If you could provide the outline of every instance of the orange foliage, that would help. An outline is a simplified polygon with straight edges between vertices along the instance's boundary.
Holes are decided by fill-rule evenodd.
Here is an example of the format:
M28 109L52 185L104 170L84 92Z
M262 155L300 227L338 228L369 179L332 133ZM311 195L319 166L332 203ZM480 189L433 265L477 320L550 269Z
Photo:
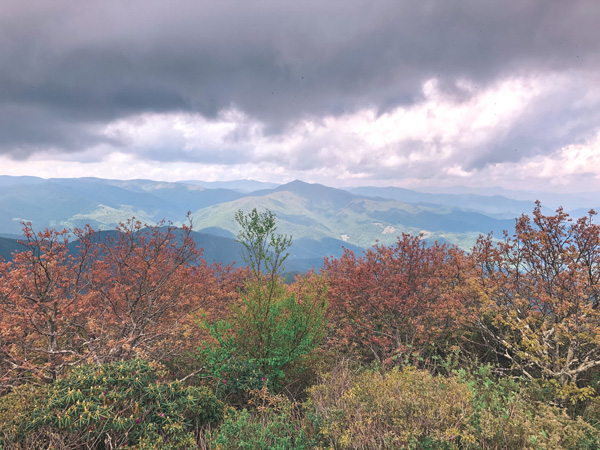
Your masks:
M480 310L478 324L491 349L512 362L513 366L530 378L541 378L553 380L564 388L569 384L575 385L580 377L600 365L600 226L592 222L595 214L592 210L589 216L574 220L560 209L552 216L542 215L539 201L531 218L523 214L517 221L514 235L494 245L491 237L481 238L472 253L477 263L478 275L476 286L479 292Z
M330 278L328 295L332 319L336 328L331 341L337 346L357 349L366 359L374 359L382 363L389 363L395 358L402 358L420 354L429 346L451 336L463 323L463 289L468 270L467 258L460 249L436 243L428 248L420 238L404 234L393 247L377 245L358 258L348 249L340 259L326 259L324 269Z
M0 262L0 382L7 388L23 379L53 380L68 367L83 362L101 363L142 354L159 359L197 343L195 334L199 332L191 314L201 309L210 314L218 314L229 303L237 298L237 288L241 285L243 274L228 267L207 264L193 242L190 226L176 227L162 223L152 226L145 226L133 219L120 225L115 232L102 235L88 227L71 232L47 230L35 234L30 223L24 224L26 250L15 254L12 262ZM77 238L77 249L68 245L71 233Z
M87 339L81 332L90 308L97 305L88 305L87 295L90 280L84 275L92 263L89 249L92 235L92 229L74 230L74 234L80 238L81 246L77 255L70 254L68 249L69 235L65 229L61 232L47 229L43 232L35 234L30 223L25 223L24 228L26 250L14 255L13 261L0 263L0 335L1 379L4 384L15 378L33 376L50 381L68 365L80 362L85 356L80 350Z

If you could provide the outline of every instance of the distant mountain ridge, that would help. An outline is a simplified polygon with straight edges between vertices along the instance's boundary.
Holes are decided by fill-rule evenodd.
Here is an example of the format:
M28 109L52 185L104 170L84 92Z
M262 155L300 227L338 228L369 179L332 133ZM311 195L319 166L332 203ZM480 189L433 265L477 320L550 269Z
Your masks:
M271 189L277 187L278 185L274 183L269 183L252 180L215 181L209 182L194 180L187 180L180 183L200 186L211 189L219 189L217 188L232 190L244 193L254 192L260 189Z
M3 237L0 237L0 260L10 260L12 253L16 251L20 251L24 249L24 246L20 245L16 239L12 239Z
M378 241L386 245L394 242L399 234L406 232L414 234L422 233L431 240L445 241L465 246L472 245L479 234L491 231L498 233L514 225L514 220L501 220L483 214L441 206L427 206L411 204L389 199L368 197L321 185L295 181L270 190L260 190L228 203L210 206L191 214L198 229L219 227L233 233L238 227L233 218L237 210L249 210L253 208L267 208L276 213L280 231L287 234L315 239L331 238L363 248L369 247Z
M143 222L152 224L166 218L179 226L190 210L194 228L202 235L201 244L211 256L212 248L221 253L227 262L240 259L228 253L238 252L234 239L239 229L234 217L237 210L269 209L276 214L279 232L292 235L294 243L288 263L304 267L320 262L324 256L340 256L344 246L357 252L378 242L385 245L393 243L401 233L421 234L430 242L436 240L458 245L468 250L479 235L493 231L495 235L501 235L503 229L513 229L515 216L533 211L534 200L516 199L498 195L489 196L470 193L428 193L399 188L358 187L345 190L296 180L279 186L250 180L227 182L165 182L149 180L111 180L95 178L52 179L0 176L0 235L9 241L0 240L0 251L5 252L11 247L10 238L21 233L21 221L31 221L35 229L80 227L88 223L96 229L111 230L120 222L134 216Z
M525 211L532 210L535 205L535 201L519 200L513 199L499 195L491 195L491 196L472 194L436 194L414 191L406 189L394 187L358 187L349 189L347 191L360 195L393 199L409 203L432 205L442 205L471 210L488 214L501 215L505 217L516 217ZM546 212L550 212L550 209L545 208Z

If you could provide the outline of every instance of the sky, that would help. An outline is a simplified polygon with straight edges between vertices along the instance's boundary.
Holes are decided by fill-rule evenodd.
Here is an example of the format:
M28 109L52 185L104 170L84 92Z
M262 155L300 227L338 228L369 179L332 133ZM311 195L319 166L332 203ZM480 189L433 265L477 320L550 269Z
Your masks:
M252 0L142 0L85 2L78 0L3 0L0 10L0 174L57 177L143 178L168 181L252 179L280 183L297 179L340 187L366 185L418 188L456 186L513 188L557 192L600 191L600 2L596 0L529 0L507 1L475 0Z

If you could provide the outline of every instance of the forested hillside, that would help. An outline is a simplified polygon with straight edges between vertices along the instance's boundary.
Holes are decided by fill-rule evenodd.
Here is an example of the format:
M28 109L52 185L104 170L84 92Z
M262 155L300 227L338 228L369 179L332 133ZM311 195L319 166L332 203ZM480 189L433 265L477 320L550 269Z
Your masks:
M503 239L481 234L469 251L444 243L426 243L419 235L403 234L392 244L378 244L365 251L349 249L326 259L321 271L298 275L291 283L283 280L293 239L278 229L279 219L272 211L235 211L233 217L243 267L207 263L198 249L189 222L177 227L163 223L148 227L132 218L109 233L90 228L37 231L26 223L23 248L0 266L0 448L37 448L310 449L397 449L596 449L600 444L600 315L598 308L600 281L600 227L594 222L595 212L575 220L560 209L547 215L538 203L531 215L522 215ZM323 204L336 201L337 191L322 197Z
M514 217L533 208L533 201L518 201L498 196L433 195L402 189L359 188L350 191L297 181L278 186L244 180L226 183L205 183L194 181L171 183L146 180L111 180L92 178L69 179L59 178L46 180L41 178L0 176L0 236L15 238L22 235L22 222L31 222L35 230L72 228L90 225L97 230L111 230L124 220L134 217L144 223L153 224L165 219L181 226L188 212L192 213L194 231L233 240L238 231L233 216L237 210L268 209L277 214L280 231L295 237L288 262L288 270L303 272L322 265L323 257L340 257L344 247L359 251L370 247L377 242L391 246L401 233L422 234L430 242L438 241L457 245L466 251L474 245L478 235L492 231L498 236L514 226ZM206 261L234 262L239 259L237 253L232 255L226 249L235 247L234 243L202 236L196 243L205 250ZM210 249L223 247L224 251L214 255Z
M10 240L0 239L0 253L7 261L19 246L17 242L22 233L23 222L31 222L34 230L82 227L88 224L98 230L112 230L120 222L132 217L150 225L166 218L179 226L189 210L193 214L193 237L206 262L240 265L239 248L234 241L238 229L233 217L238 209L267 208L277 214L280 231L294 237L287 263L288 273L305 272L322 266L324 257L341 257L345 248L359 252L379 242L390 246L404 231L415 235L422 233L430 244L436 241L457 244L465 250L473 246L479 234L493 231L498 236L514 225L514 210L532 206L531 202L518 201L480 196L479 203L497 204L502 219L466 207L475 205L465 202L464 196L422 194L414 191L366 188L355 190L366 195L298 181L279 186L249 181L221 183L204 183L195 181L169 183L146 180L109 180L92 178L44 180L40 178L0 176L0 232ZM421 202L425 199L440 200L440 204Z

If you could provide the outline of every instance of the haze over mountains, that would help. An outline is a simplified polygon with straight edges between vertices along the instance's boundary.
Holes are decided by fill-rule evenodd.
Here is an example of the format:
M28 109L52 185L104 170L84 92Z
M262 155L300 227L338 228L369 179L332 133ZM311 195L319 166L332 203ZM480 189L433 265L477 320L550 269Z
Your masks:
M518 215L533 211L535 196L526 201L523 193L510 197L499 195L480 195L472 193L427 193L398 188L359 187L343 190L297 180L280 186L248 180L217 182L188 181L175 183L146 180L112 180L92 178L58 179L0 176L0 254L7 259L17 246L16 239L21 238L21 221L31 221L35 229L80 227L88 223L96 229L111 230L120 222L134 216L145 223L155 223L165 218L179 225L191 211L197 244L205 250L205 259L223 262L239 261L239 246L234 240L239 228L234 218L235 211L268 208L276 214L279 232L293 236L294 243L288 263L289 270L303 270L321 265L324 256L340 256L344 246L358 252L379 242L385 245L392 244L401 233L422 234L430 243L435 240L455 244L467 249L471 247L479 234L486 234L491 231L499 237L504 229L511 230ZM574 215L581 215L594 206L592 196L563 196L566 211L573 205Z

